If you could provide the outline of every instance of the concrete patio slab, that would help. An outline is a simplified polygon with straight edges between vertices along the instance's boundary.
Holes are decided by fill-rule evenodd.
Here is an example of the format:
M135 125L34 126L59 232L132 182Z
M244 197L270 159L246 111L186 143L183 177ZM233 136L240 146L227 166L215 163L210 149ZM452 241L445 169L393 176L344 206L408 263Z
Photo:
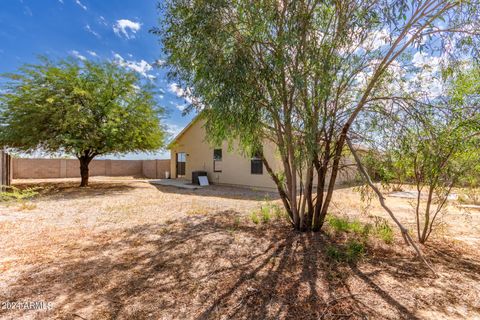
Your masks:
M412 199L416 199L417 197L417 192L415 191L399 191L395 192L392 192L388 194L388 196L402 198ZM453 193L448 196L448 200L456 200L458 199L458 195L454 193ZM426 199L427 198L427 194L426 193L422 193L421 196L422 199Z
M192 190L201 189L202 187L198 185L194 185L189 182L185 180L173 179L160 179L156 180L151 180L148 182L154 185L158 185L171 186L184 189L188 189Z

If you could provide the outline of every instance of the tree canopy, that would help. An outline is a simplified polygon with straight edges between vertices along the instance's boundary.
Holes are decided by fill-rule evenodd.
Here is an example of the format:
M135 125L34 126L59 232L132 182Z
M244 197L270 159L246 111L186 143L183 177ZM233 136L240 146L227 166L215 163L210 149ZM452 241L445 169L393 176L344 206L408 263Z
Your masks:
M156 150L163 146L165 131L159 122L164 110L157 106L151 86L143 83L137 74L111 62L99 62L68 60L53 61L46 58L41 58L41 64L25 65L16 73L4 75L8 80L5 87L5 92L0 98L0 117L3 124L0 128L0 144L25 152L32 152L38 150L48 153L61 153L75 156L80 159L82 172L82 185L88 184L88 164L95 156L128 152Z
M315 1L228 1L206 0L202 1L168 0L162 6L161 26L153 31L161 36L171 76L195 97L193 107L204 111L207 131L213 142L237 139L246 152L258 151L265 140L272 141L278 148L283 167L280 172L273 172L265 158L263 162L276 185L295 228L302 230L320 230L331 201L347 139L361 139L368 113L373 111L385 115L396 109L396 101L436 99L435 79L444 61L476 56L478 37L478 3L446 0L402 1L375 0ZM437 61L433 71L420 66L419 60Z

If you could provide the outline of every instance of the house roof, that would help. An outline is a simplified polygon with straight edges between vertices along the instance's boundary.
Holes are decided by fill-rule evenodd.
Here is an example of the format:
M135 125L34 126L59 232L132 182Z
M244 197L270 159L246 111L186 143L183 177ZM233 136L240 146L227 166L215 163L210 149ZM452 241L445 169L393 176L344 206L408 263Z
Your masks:
M201 115L203 113L199 113L180 131L168 145L167 148L170 149L174 146L174 144L191 128L199 119L200 121Z
M201 117L202 113L199 113L180 131L168 145L167 148L169 149L173 148L174 145L196 122L201 119ZM354 144L354 147L359 151L367 152L371 149L369 147L362 144Z

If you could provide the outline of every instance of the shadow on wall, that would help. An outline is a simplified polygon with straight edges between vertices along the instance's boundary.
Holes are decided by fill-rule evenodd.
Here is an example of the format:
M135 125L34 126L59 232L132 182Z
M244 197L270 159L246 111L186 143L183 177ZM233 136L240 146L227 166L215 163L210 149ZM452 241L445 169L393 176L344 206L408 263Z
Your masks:
M235 223L238 216L235 212L219 212L207 217L192 216L174 223L145 225L123 230L105 232L51 250L60 250L57 259L47 264L37 264L22 272L7 293L0 297L2 301L29 301L40 300L54 302L54 308L50 311L0 310L2 316L21 317L37 313L44 318L115 319L334 319L346 318L405 319L416 319L415 308L427 302L404 295L411 282L426 286L434 286L425 269L405 257L387 252L366 267L330 263L326 255L326 247L333 240L322 234L295 233L280 224L264 228ZM480 265L472 262L469 269L459 270L473 280L478 280ZM404 291L395 291L396 286L381 284L380 272L383 277L390 277L403 284ZM437 301L447 300L454 306L462 302L460 298L452 302L449 292L439 290L435 295ZM438 257L449 267L456 268L449 260Z

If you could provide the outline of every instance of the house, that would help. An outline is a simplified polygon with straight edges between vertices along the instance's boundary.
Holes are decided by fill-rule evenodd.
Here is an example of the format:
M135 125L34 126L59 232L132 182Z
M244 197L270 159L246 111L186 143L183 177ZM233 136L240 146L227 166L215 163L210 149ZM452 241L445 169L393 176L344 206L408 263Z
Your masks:
M197 116L173 139L169 146L171 153L171 161L170 166L171 178L191 180L193 171L206 171L210 182L214 184L249 187L253 188L269 190L277 189L275 184L263 165L261 159L254 157L249 159L239 151L237 147L230 148L226 142L218 146L211 146L206 138L206 131L204 127L204 120ZM283 168L274 143L268 142L263 145L263 153L272 168L275 172L279 171ZM352 181L356 178L356 169L353 165L353 162L349 161L352 165L340 172L337 178L337 184L340 184Z

